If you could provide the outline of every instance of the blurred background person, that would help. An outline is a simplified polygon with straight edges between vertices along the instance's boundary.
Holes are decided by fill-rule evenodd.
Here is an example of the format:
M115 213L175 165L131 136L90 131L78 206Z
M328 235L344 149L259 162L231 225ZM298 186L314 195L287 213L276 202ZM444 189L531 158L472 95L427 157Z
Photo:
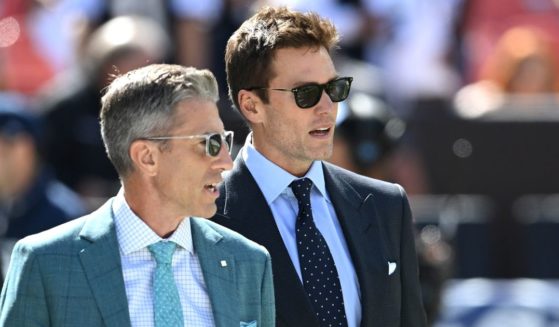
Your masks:
M457 94L455 100L455 108L458 114L466 118L475 118L495 110L510 107L511 101L516 105L524 105L528 111L552 101L557 102L559 94L559 87L557 54L549 36L542 30L529 26L517 26L509 29L500 37L493 51L482 66L479 80L463 87Z
M77 195L53 177L49 167L43 163L41 152L41 132L42 126L39 118L19 107L17 98L11 100L9 95L2 94L0 98L0 158L1 162L0 169L1 176L0 193L2 203L3 223L2 231L5 237L19 239L26 236L52 227L84 213L83 204Z
M459 42L459 49L461 56L461 70L465 83L471 83L479 80L484 70L483 66L487 60L494 52L499 39L509 30L515 27L528 26L533 29L537 29L547 35L555 53L559 51L559 8L557 1L553 0L511 0L507 1L495 0L465 0L460 15L458 32Z
M390 113L385 103L376 98L363 93L353 92L346 104L340 106L334 142L334 149L333 156L329 160L347 169L363 175L388 180L394 180L393 174L389 171L390 167L386 162L402 135L405 124ZM391 128L398 128L401 130L395 130Z
M360 0L362 10L366 13L368 22L368 33L364 45L364 60L380 67L387 90L387 100L399 117L408 119L417 114L428 115L438 115L444 110L461 83L461 77L456 65L456 49L455 28L460 17L461 10L466 0Z
M163 30L151 20L134 16L121 16L110 20L98 28L90 37L85 48L85 52L80 65L76 69L61 77L47 89L43 90L45 97L41 102L43 106L42 110L47 124L46 139L47 160L51 163L57 176L89 201L90 206L94 207L119 189L119 183L117 175L106 155L101 138L99 122L100 100L102 89L107 86L115 74L124 74L129 71L147 64L165 61L169 54L170 40Z
M359 0L333 0L311 1L287 0L257 0L255 6L260 7L265 5L274 6L287 6L299 11L312 11L318 13L324 17L328 17L336 27L342 36L338 52L354 60L363 60L364 56L364 43L370 34L367 13L363 9L363 1Z
M33 96L43 87L59 74L78 64L83 53L90 35L99 27L111 19L121 16L138 16L148 19L160 29L172 40L172 60L182 64L203 67L207 66L211 57L209 37L211 33L206 27L216 21L223 6L223 0L209 0L201 2L194 2L186 0L171 0L167 1L153 0L138 1L130 0L3 0L0 4L0 24L3 34L0 38L0 75L3 75L3 88Z
M77 51L85 30L86 23L98 15L95 5L98 0L2 0L0 4L0 28L2 32L0 36L0 88L23 94L30 97L34 96L52 79L58 74L75 65L78 55Z
M3 269L7 268L10 253L14 242L28 235L42 231L68 221L85 213L85 207L79 196L56 179L50 170L43 162L41 154L41 121L28 110L24 110L20 97L3 93L0 97L0 229L2 260L1 264Z
M414 149L412 140L409 135L406 121L398 116L386 99L386 87L379 67L361 60L355 59L343 54L337 54L334 59L340 73L345 76L354 76L351 93L346 101L340 104L336 123L336 131L334 135L334 149L333 154L329 161L347 169L366 176L398 183L403 186L408 194L421 194L429 192L429 187L420 156Z
M347 169L363 175L398 183L405 187L409 194L422 194L428 192L428 182L423 172L422 161L406 139L406 123L395 115L382 100L364 93L354 92L348 100L346 105L341 106L338 115L338 119L334 141L334 151L330 161Z
M208 0L202 1L180 0L147 0L143 1L129 0L95 0L95 5L87 25L88 31L92 31L98 26L113 18L121 16L139 16L150 20L159 26L171 41L171 45L167 62L177 63L182 65L209 69L215 74L220 86L220 100L218 104L222 118L238 136L236 142L243 140L248 131L241 118L235 111L230 110L227 94L224 59L225 45L228 38L252 12L256 0Z

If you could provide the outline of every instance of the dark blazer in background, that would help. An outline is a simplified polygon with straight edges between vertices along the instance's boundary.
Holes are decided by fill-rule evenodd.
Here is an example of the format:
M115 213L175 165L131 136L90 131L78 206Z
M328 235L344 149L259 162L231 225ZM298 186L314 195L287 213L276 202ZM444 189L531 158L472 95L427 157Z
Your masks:
M356 272L360 287L362 311L362 327L407 327L426 326L418 279L418 269L410 209L405 192L400 186L361 176L327 163L323 163L326 187L341 225ZM271 255L276 301L277 326L292 327L312 327L318 324L299 278L289 256L266 200L241 156L236 158L233 170L228 174L220 188L221 195L218 201L218 214L212 220L236 231L267 248ZM389 262L396 263L396 270L389 275Z

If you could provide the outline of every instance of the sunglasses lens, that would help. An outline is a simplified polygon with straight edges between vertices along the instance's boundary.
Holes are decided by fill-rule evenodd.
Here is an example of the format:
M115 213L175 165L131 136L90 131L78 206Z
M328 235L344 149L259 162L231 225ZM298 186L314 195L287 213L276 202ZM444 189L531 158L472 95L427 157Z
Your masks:
M344 100L348 97L351 85L352 79L351 77L344 77L332 81L326 84L320 85L308 85L296 88L295 96L296 104L301 108L309 108L315 106L319 102L322 95L323 87L333 103L334 102L339 102Z
M297 92L295 97L296 103L300 108L309 108L315 105L319 102L322 91L321 87L317 85L308 85L297 88Z
M351 84L351 80L348 78L343 78L332 81L326 85L326 91L330 98L334 102L339 102L344 100L348 97L350 89Z
M207 146L207 151L209 155L214 157L219 155L222 145L221 135L219 134L213 134L208 138L206 146Z

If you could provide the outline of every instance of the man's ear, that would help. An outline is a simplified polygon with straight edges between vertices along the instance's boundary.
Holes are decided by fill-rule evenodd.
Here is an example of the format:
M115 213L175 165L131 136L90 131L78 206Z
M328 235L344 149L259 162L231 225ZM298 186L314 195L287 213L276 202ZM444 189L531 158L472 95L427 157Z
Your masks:
M259 123L262 121L264 112L263 104L259 97L255 95L252 91L244 90L240 90L238 96L240 110L244 117L252 124Z
M130 156L133 162L136 169L144 174L148 176L153 176L157 175L160 153L157 142L152 142L145 140L135 140L131 145L129 151Z

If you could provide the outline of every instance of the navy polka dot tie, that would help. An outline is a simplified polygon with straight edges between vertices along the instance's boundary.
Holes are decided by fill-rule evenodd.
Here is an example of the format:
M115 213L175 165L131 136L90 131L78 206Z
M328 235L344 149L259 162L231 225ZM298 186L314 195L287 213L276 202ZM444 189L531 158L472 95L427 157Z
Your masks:
M296 225L296 238L304 289L307 293L312 304L321 327L328 326L347 326L342 292L338 274L332 255L324 238L314 223L310 201L310 194L313 184L311 180L306 177L292 182L290 186L297 199L299 208Z

